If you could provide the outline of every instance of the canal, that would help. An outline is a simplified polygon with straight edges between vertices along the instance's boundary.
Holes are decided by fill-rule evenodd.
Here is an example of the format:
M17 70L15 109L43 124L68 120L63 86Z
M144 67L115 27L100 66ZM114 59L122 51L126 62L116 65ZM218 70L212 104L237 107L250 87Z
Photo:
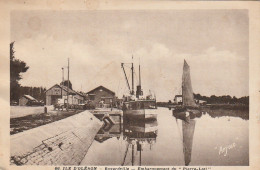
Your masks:
M141 165L152 166L168 166L172 165L179 166L189 165L228 166L244 165L245 166L249 164L249 121L240 116L233 116L237 114L220 114L223 112L237 112L232 110L226 111L220 110L216 110L203 114L200 118L196 118L188 123L172 116L172 111L166 108L159 108L156 110L145 110L148 112L153 112L157 113L157 120L153 120L146 122L132 122L117 124L105 129L100 129L81 164L82 165L100 165L129 166L133 165L137 166ZM240 115L247 114L240 111ZM224 115L233 115L231 116L222 116Z

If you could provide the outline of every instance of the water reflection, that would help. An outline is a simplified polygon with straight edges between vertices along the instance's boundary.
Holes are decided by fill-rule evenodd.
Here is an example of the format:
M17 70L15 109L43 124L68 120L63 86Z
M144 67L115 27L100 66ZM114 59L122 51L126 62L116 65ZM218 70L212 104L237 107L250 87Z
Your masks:
M125 165L125 161L130 147L131 149L131 161L132 165L136 165L134 164L138 162L136 160L138 156L139 158L139 165L142 165L142 152L145 145L149 147L151 151L152 149L153 144L155 144L157 135L158 127L157 119L155 119L148 121L140 121L139 119L133 120L133 119L130 121L125 121L123 124L123 132L124 140L126 140L128 144L127 147L122 164L120 165ZM140 152L137 155L136 152ZM124 120L126 120L125 117Z
M101 128L96 135L94 139L100 143L102 143L107 140L113 137L115 137L119 139L121 135L122 132L121 127L122 129L121 124L117 124L109 126L109 130L107 127L108 126L102 126Z
M225 116L232 117L238 117L244 120L249 120L249 110L237 110L239 109L234 110L228 109L229 110L225 109L204 109L207 114L213 118L217 118Z
M148 146L150 150L152 150L152 146L156 143L156 141L158 130L158 126L157 117L153 116L153 119L148 119L144 117L140 119L140 116L134 117L133 118L132 114L130 119L127 115L124 115L122 121L117 124L108 124L107 126L106 122L100 129L94 138L96 142L102 143L112 138L116 138L119 140L121 136L125 142L126 140L127 144L126 148L124 152L123 161L120 163L123 167L128 156L131 160L131 165L142 165L142 152L144 149L144 147Z
M211 166L220 165L225 166L244 165L248 165L249 161L248 130L248 121L243 119L239 116L229 117L220 114L221 110L214 114L214 111L202 113L195 117L190 117L188 120L174 115L166 108L158 108L158 110L148 110L152 115L155 111L158 115L157 118L152 120L138 119L126 119L122 117L120 123L112 125L108 124L103 126L96 135L95 139L82 162L82 165L139 165L169 166L173 165L178 166L187 165L206 165ZM229 149L226 155L220 153L224 148L235 143L235 147ZM218 117L213 119L213 116Z
M190 164L191 160L192 149L193 141L194 132L196 123L196 122L197 121L192 119L188 121L182 120L179 119L180 122L181 120L182 126L182 131L179 132L180 136L182 136L183 152L185 164L185 166L188 166ZM178 119L179 118L176 118L176 122L178 122ZM178 125L179 127L179 124Z

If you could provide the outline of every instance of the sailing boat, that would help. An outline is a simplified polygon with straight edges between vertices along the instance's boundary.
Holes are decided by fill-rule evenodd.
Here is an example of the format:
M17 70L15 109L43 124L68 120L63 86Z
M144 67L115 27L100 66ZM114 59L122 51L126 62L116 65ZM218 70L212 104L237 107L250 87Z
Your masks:
M125 96L124 95L122 111L123 109L123 114L126 115L127 119L144 120L148 119L152 119L157 118L157 114L149 114L145 112L145 109L157 109L156 100L156 98L155 95L153 99L152 95L150 95L145 97L143 96L143 92L141 86L141 68L139 63L139 84L137 85L137 89L135 94L134 85L134 66L133 62L131 63L121 63L121 66L123 70L130 95ZM127 77L126 74L124 66L126 64L131 64L132 80L132 88L131 90L130 85Z
M184 61L183 69L182 82L182 106L176 107L174 108L173 113L174 116L182 119L183 120L189 120L190 118L194 118L198 116L201 112L200 113L199 108L196 104L194 100L194 96L192 87L191 82L190 72L190 68L185 59Z

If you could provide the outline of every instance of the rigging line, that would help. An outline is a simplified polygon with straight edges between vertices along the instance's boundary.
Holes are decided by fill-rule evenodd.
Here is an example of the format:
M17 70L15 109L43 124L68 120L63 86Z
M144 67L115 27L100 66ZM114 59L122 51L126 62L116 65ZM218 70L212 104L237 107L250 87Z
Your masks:
M125 163L125 161L127 154L130 143L127 142L128 146L127 144L127 147L123 161L121 165L122 167Z
M122 94L128 94L129 92L129 90L127 86L123 86L122 92L124 93ZM129 77L129 76L128 75L128 77Z
M124 68L124 63L121 63L121 66L123 70L124 76L126 80L126 83L130 91L130 86L128 81L128 77L130 77L126 75L125 66Z
M131 75L131 73L130 71L128 78L128 80ZM130 87L130 92L131 90L131 85Z

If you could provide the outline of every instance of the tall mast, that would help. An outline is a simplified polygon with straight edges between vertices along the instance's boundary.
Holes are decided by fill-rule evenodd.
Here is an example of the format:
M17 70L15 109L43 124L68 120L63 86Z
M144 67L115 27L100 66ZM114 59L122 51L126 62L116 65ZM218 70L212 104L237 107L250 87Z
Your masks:
M183 88L184 86L182 81L182 94L181 92L182 100L182 104L184 107L184 101L183 92Z
M140 63L140 57L139 59L139 84L141 87L141 76Z
M62 84L60 85L64 85L64 68L62 66ZM62 91L63 91L61 87L61 98L63 98L63 96Z
M143 95L143 93L141 87L141 70L140 61L140 57L139 60L139 79L136 91L136 97L138 98Z
M183 64L183 69L182 82L182 95L181 93L182 97L182 104L184 107L184 98L183 94L184 82L184 66ZM184 60L184 65L185 63L185 58Z
M62 83L64 83L64 68L62 66Z
M134 72L133 59L133 55L132 58L132 68L131 66L132 74L132 95L134 95Z
M69 109L68 105L69 107L69 57L68 59L68 76L67 89L67 111Z

